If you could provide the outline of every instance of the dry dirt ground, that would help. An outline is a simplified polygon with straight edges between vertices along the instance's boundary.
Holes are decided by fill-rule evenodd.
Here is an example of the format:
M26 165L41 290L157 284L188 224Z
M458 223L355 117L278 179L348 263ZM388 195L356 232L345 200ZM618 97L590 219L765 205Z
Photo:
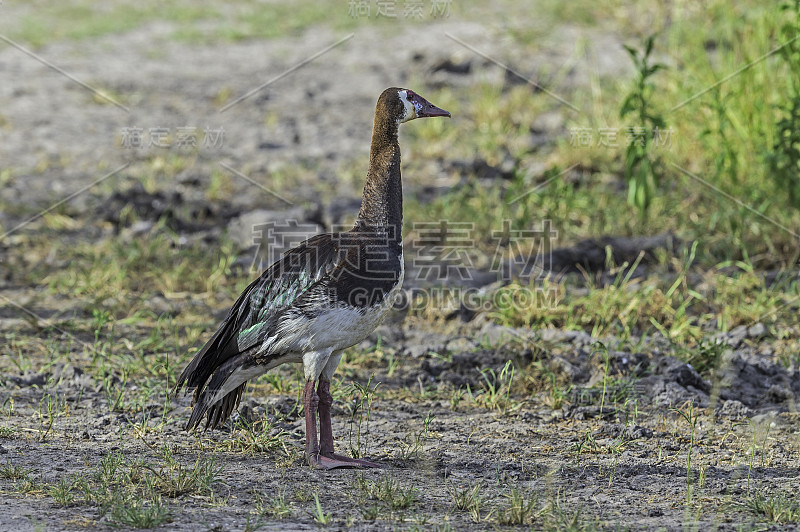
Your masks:
M40 218L2 237L0 271L0 530L92 530L146 523L160 500L164 510L159 528L172 530L315 529L575 529L767 529L771 525L753 507L770 503L798 513L796 502L779 498L800 491L798 374L773 360L767 331L759 323L720 336L705 346L718 363L703 375L671 355L670 345L655 338L593 338L584 332L501 328L481 313L434 321L400 311L353 352L340 371L333 427L341 449L354 449L385 466L379 470L317 472L303 465L298 373L290 368L250 389L234 422L217 431L191 435L181 431L188 414L189 398L167 396L168 382L152 376L178 373L186 354L165 343L147 343L153 330L170 337L209 334L195 323L180 323L180 313L197 304L219 319L227 301L193 303L191 294L170 293L151 302L154 319L146 323L116 324L113 331L86 307L87 295L53 295L18 272L40 259L51 268L72 268L55 257L26 257L24 234L47 234ZM248 175L278 175L297 166L316 179L330 182L345 211L353 206L354 188L337 184L336 172L366 158L374 99L384 87L430 76L466 90L481 79L504 83L505 71L443 35L449 33L530 73L540 64L563 62L565 52L554 44L539 56L520 56L480 24L451 19L424 26L362 27L339 46L220 114L219 97L230 103L350 34L316 26L292 37L203 45L173 42L169 23L154 23L117 35L48 44L36 52L74 77L111 94L124 110L7 43L0 43L0 168L15 168L13 180L1 176L4 232L65 197L71 218L87 222L61 236L67 243L109 237L125 239L153 230L160 216L173 209L171 229L188 242L205 242L213 254L223 231L249 226L235 218L258 208L281 210L319 199L299 184L254 189ZM160 148L123 148L123 128L188 127L224 129L224 143L197 149L194 162L161 195L132 188ZM612 35L596 34L594 42L608 45L602 61L584 58L608 77L626 73L623 53ZM134 359L143 344L141 363L162 369L143 375L98 370L98 356ZM444 182L435 161L418 161L408 179L407 194L424 193L426 181ZM221 162L245 176L231 179L215 205L206 205L204 194L211 172L228 172ZM431 74L432 66L471 58L473 69L467 76L451 65ZM119 212L133 205L143 222L125 228ZM336 211L312 216L299 214L326 223L339 221ZM585 83L578 67L565 83ZM169 317L169 326L159 328L161 314Z
M515 523L509 513L514 489L531 509L521 523L547 529L684 529L738 529L754 520L746 510L749 493L791 492L798 488L797 414L786 409L798 392L797 378L757 355L748 338L723 354L725 371L715 383L705 381L685 363L659 354L659 345L645 345L640 352L598 351L595 342L583 332L549 330L542 333L476 324L432 332L418 324L381 326L382 353L375 352L375 338L362 345L367 356L344 368L334 427L341 448L355 447L385 466L381 470L323 472L310 470L302 461L303 432L297 394L283 394L263 384L252 390L232 427L198 436L181 432L189 401L182 397L166 405L158 392L140 409L117 405L100 383L79 368L89 360L3 377L4 423L14 433L0 442L0 451L6 466L0 520L3 529L73 529L104 527L118 519L99 502L87 503L76 486L73 503L57 504L52 491L60 479L88 478L96 490L109 463L117 460L117 474L133 484L162 475L173 480L162 492L179 491L169 502L169 529L239 529L263 527L317 528L315 493L332 527L370 529L451 526L455 529L503 528ZM572 381L561 398L549 392L526 395L507 390L497 379L498 398L490 395L479 371L490 367L499 377L508 359L519 369L547 363L562 382ZM185 479L210 457L217 474L207 492ZM367 406L362 394L345 391L353 378L366 384L369 375L384 395ZM278 496L284 496L289 509L280 521L272 513ZM396 353L397 366L384 364L386 353ZM462 502L475 489L477 503ZM475 401L462 392L467 386L475 392ZM187 494L175 487L183 477ZM299 379L297 373L285 372L290 381ZM11 465L25 472L15 477ZM126 394L137 393L128 382Z

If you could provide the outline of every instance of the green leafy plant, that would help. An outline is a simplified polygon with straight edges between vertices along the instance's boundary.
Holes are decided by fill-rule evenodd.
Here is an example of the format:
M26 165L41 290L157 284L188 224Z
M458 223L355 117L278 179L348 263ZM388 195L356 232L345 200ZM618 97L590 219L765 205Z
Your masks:
M609 378L610 356L608 348L604 343L598 341L595 343L596 351L602 353L604 362L603 367L603 382L602 395L600 407L600 411L602 415L604 409Z
M368 504L360 508L360 512L363 519L369 521L373 521L377 519L381 514L381 506L376 503Z
M319 500L318 494L314 492L313 496L315 503L315 507L313 515L315 522L320 525L328 525L331 520L331 514L325 513Z
M771 421L761 422L757 422L752 419L749 422L752 433L752 438L749 453L747 480L747 490L750 491L751 487L750 483L753 469L755 464L755 457L760 446L763 449L766 444L769 434L771 426ZM764 458L762 453L761 462L762 467ZM759 447L759 435L761 438L761 444Z
M234 424L234 430L230 437L216 444L216 449L232 452L241 452L250 454L267 453L284 448L283 438L287 432L281 429L277 429L273 423L266 419L258 420L251 422L239 417Z
M687 505L691 504L693 499L694 476L692 468L692 455L695 442L699 413L695 411L694 404L691 401L685 409L670 408L670 410L680 415L686 422L689 426L690 430L690 438L689 447L687 451L686 465L687 469L686 478L686 485L687 489L686 496L686 501Z
M313 493L309 488L305 486L296 487L293 494L295 500L299 502L309 502L313 497Z
M579 455L584 453L591 454L601 453L601 448L595 439L593 432L590 430L586 430L582 438L574 443L573 446L575 453Z
M192 466L185 466L173 458L171 451L166 446L163 454L164 462L158 469L148 465L142 466L152 473L154 477L146 477L152 481L152 486L155 491L168 497L176 497L186 493L209 494L213 493L213 486L218 480L222 468L216 466L213 458L198 458Z
M244 529L243 527L244 532L252 532L262 528L267 525L257 517L253 515L248 515L245 524Z
M785 43L780 52L788 69L787 81L789 94L788 102L779 106L780 117L776 124L775 140L767 157L771 176L778 191L783 194L788 194L789 203L796 208L800 207L800 156L800 43L796 37L800 31L800 0L793 0L782 4L781 8L788 14L780 31Z
M112 505L110 513L110 522L114 525L135 528L153 528L163 523L171 521L172 517L170 510L163 502L160 495L156 495L148 500L134 499L128 500L123 503Z
M455 412L458 408L465 395L465 389L458 387L460 388L454 388L451 393L449 400L450 405L451 409Z
M369 441L369 427L371 411L371 407L374 399L375 393L380 383L373 384L373 379L374 375L371 375L365 386L356 381L353 385L353 389L356 394L356 398L352 403L350 415L349 444L350 454L355 458L359 458L367 454Z
M273 497L269 498L265 498L262 494L256 494L255 498L256 504L254 509L254 513L259 516L265 516L280 519L286 518L291 516L293 512L291 505L286 499L286 494L284 489Z
M560 409L567 400L569 393L572 389L572 384L563 385L559 382L558 377L548 368L543 368L549 382L549 391L546 399L549 407L555 410Z
M708 107L714 118L701 132L701 137L708 142L708 150L715 154L714 161L714 174L718 181L723 177L736 183L739 181L740 169L743 164L740 160L743 156L734 137L738 134L735 124L731 118L731 112L729 104L730 96L723 97L721 89L717 87L711 91L712 99Z
M16 480L25 479L32 470L23 467L12 463L9 460L4 466L0 466L0 479Z
M61 477L59 481L51 486L48 490L48 495L53 498L54 502L62 506L66 506L74 502L75 498L74 487L75 489L75 482L67 477Z
M651 63L651 56L655 36L652 35L645 40L642 50L628 46L624 46L637 70L637 76L634 86L623 101L620 111L621 119L632 115L636 125L629 128L630 137L625 156L625 176L628 183L628 202L639 209L641 216L645 215L656 193L659 181L658 164L652 153L654 134L666 127L665 119L653 109L652 101L655 87L650 78L665 66L659 63Z
M557 530L567 532L577 532L589 530L596 530L603 529L591 523L582 521L581 516L582 512L580 508L572 509L565 507L559 499L555 499L549 503L546 507L539 511L545 530Z
M418 500L417 487L406 487L401 484L399 480L392 476L387 476L376 481L368 479L362 474L354 478L354 487L360 492L363 497L383 503L391 510L400 510L409 508ZM367 506L366 513L373 516L374 511Z
M800 504L793 496L781 493L776 495L766 496L760 493L757 493L746 501L737 505L742 506L753 514L769 522L782 524L795 523L800 521Z
M46 441L52 430L55 419L65 414L66 408L66 404L65 399L60 399L57 394L54 398L49 392L41 398L39 405L39 410L37 413L39 418L38 441L42 442Z
M508 505L498 510L497 517L499 524L504 525L522 525L529 524L536 517L537 513L535 509L538 502L538 498L532 497L513 486L510 492L506 496Z
M519 408L521 404L515 404L510 398L510 393L515 371L513 363L509 359L499 373L492 368L487 368L480 371L483 381L482 386L484 391L473 395L468 385L468 391L474 402L486 408L499 411L505 413L513 409Z
M423 449L424 445L427 440L430 429L430 425L434 418L433 413L429 413L423 420L423 426L421 430L413 434L411 438L406 438L411 441L401 441L402 447L398 453L400 460L409 460L418 456L419 452Z
M473 522L478 523L482 520L481 511L484 501L484 499L480 492L482 487L480 483L462 488L448 485L447 489L453 499L453 503L457 509L469 512Z

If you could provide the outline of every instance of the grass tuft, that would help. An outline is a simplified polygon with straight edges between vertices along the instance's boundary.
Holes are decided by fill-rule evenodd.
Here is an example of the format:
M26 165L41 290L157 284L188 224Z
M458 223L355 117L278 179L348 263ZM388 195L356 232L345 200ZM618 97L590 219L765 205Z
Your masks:
M800 522L800 504L795 497L783 493L775 495L766 496L760 493L756 493L746 500L737 505L743 507L754 515L770 523L787 524Z
M531 524L537 516L536 507L538 503L538 498L532 496L513 486L510 492L504 496L508 500L505 506L498 509L497 514L498 523L502 525L524 525Z
M109 517L109 522L112 526L121 527L140 528L138 529L153 528L163 523L172 522L172 515L169 509L163 502L160 495L156 495L148 500L142 500L136 499L132 500L122 501L112 506Z

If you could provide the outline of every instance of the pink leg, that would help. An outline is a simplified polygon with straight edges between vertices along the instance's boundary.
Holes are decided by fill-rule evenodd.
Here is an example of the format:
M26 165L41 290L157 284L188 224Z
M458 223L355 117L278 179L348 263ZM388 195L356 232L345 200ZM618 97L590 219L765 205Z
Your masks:
M314 468L319 469L350 468L359 466L358 464L337 459L334 455L324 455L320 453L320 448L318 440L316 415L320 404L320 398L314 390L315 381L308 381L304 387L303 398L305 414L306 432L306 454L307 462ZM328 421L327 426L323 423L323 436L326 430L330 435L330 411L328 405L327 410ZM332 436L329 443L332 449Z
M320 434L320 454L331 458L334 454L334 445L331 422L331 408L333 400L329 390L331 382L320 380L317 389L319 400Z
M303 392L303 399L305 416L306 432L306 457L309 464L313 466L317 465L320 451L318 443L316 415L319 402L319 397L314 391L314 381L308 381L305 386Z
M330 390L330 382L325 380L320 380L318 386L318 406L320 421L320 439L319 454L321 459L326 458L337 465L326 466L330 469L337 467L381 467L377 464L366 460L355 459L340 455L334 454L334 442L332 433L331 416L331 407L333 400Z

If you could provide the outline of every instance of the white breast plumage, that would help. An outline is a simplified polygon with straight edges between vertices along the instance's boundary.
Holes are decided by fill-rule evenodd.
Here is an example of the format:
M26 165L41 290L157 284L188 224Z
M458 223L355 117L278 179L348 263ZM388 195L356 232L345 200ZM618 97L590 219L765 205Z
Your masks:
M308 318L305 314L299 313L286 317L276 329L275 334L264 340L258 354L273 351L292 351L299 352L310 351L341 350L356 344L364 339L382 322L397 299L402 288L404 277L404 265L402 252L399 259L399 275L396 283L381 302L365 309L354 307L345 303L340 303L335 307L321 313L313 318Z
M314 332L310 348L317 349L330 346L334 350L347 348L363 340L382 322L394 304L402 288L404 277L404 265L402 253L399 258L400 264L399 276L396 283L380 303L364 309L358 309L345 304L320 315L316 319L311 321L311 327Z

